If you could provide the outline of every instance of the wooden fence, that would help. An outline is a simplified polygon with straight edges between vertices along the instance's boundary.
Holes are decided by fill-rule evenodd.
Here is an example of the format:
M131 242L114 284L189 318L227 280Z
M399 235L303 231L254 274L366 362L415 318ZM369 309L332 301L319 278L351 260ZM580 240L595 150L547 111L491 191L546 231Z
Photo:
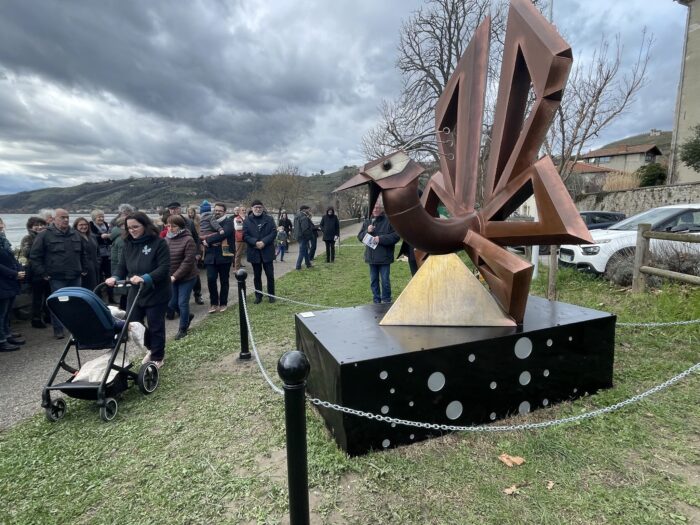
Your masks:
M687 283L700 285L700 277L649 266L650 255L649 248L649 240L653 239L696 243L700 242L700 235L685 234L662 232L652 232L650 224L639 224L638 229L634 264L632 289L633 293L641 293L645 291L646 285L646 275L652 275L679 280Z

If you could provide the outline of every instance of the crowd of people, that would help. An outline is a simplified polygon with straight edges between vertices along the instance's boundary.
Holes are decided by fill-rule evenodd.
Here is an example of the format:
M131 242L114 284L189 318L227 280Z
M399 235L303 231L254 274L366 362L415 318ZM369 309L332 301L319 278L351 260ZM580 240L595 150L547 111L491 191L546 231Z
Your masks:
M326 262L335 262L335 243L339 237L339 221L332 207L328 208L319 225L312 223L309 206L302 206L292 222L283 210L276 224L260 200L254 200L249 209L242 205L235 207L229 216L225 203L210 204L206 199L199 207L190 206L184 212L179 202L169 203L160 219L154 220L128 204L119 205L117 216L108 223L102 210L94 209L88 218L81 216L72 221L66 209L41 210L26 221L27 235L22 239L17 258L4 233L4 224L0 218L0 351L17 351L25 341L21 334L11 331L10 321L14 300L25 283L31 292L31 327L44 330L51 323L55 339L65 338L64 327L46 306L46 299L52 293L64 287L81 287L99 290L105 302L118 304L121 309L133 309L131 320L143 322L148 328L147 346L149 351L143 362L151 361L160 367L164 361L166 320L179 320L176 340L186 337L193 318L189 305L193 294L196 304L203 304L199 267L205 267L210 304L208 312L212 314L227 311L231 272L244 268L243 256L252 267L256 303L262 302L262 273L265 277L269 302L275 302L274 261L283 261L291 240L296 239L299 244L298 270L302 259L309 268L314 258L317 236L321 234L326 246ZM121 281L131 286L114 288Z

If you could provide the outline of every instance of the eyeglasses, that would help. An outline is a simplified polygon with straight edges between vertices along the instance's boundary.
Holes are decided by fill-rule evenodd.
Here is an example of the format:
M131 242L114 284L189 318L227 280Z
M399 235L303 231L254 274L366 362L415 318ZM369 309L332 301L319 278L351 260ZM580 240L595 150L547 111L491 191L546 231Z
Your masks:
M140 225L136 225L128 226L127 229L131 231L132 230L137 230L141 228L143 228L143 226L139 224Z

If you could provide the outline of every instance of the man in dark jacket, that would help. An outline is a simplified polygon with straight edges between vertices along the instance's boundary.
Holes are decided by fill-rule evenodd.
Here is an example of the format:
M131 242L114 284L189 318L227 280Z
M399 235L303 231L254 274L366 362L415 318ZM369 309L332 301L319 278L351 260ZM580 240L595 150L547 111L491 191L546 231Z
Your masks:
M68 211L61 209L56 209L54 222L45 230L38 234L30 250L30 258L32 271L36 275L48 281L52 292L64 287L81 286L81 276L87 274L88 263L83 241L79 233L70 227ZM63 326L57 318L52 315L52 322L54 330L54 336L61 340L64 336Z
M207 272L207 281L210 299L210 306L209 313L224 312L227 308L229 289L229 276L235 253L235 243L234 224L231 218L222 219L226 212L226 206L222 203L215 203L212 214L223 230L223 234L215 233L202 242L206 248L204 262ZM224 252L223 241L229 245ZM217 278L221 288L217 291Z
M370 276L370 284L373 296L373 303L383 303L391 303L390 265L394 260L394 246L400 239L399 235L395 232L384 212L383 204L380 198L374 206L370 219L365 221L357 238L368 246L365 248L364 261L369 264Z
M264 206L260 200L254 200L251 205L253 213L244 220L244 240L247 245L247 260L252 264L254 273L254 286L256 290L255 304L262 302L262 295L257 291L262 289L262 271L264 270L267 282L267 293L271 295L275 294L274 269L275 248L274 243L277 233L274 220L264 212ZM275 301L275 297L268 297L271 303Z
M295 224L294 229L299 248L299 252L296 264L296 270L301 270L302 259L308 269L313 266L310 259L310 244L311 240L314 235L314 226L310 217L310 210L309 206L304 205L300 207L298 215L295 218Z

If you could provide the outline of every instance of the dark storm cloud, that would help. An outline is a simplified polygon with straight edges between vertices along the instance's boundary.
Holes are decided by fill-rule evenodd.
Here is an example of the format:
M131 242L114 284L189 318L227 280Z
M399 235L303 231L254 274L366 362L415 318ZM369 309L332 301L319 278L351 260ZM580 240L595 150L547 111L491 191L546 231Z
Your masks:
M187 2L120 0L102 1L8 0L0 3L0 177L22 188L34 180L36 185L75 183L88 177L117 178L133 175L198 175L204 172L237 171L270 171L280 164L297 163L303 171L332 170L363 161L359 147L362 136L376 121L381 98L392 99L399 91L401 79L395 67L399 25L422 0L349 1L291 0L260 2L245 0ZM609 130L613 139L653 127L670 127L674 102L685 8L671 2L555 0L555 20L582 58L590 55L602 36L621 32L627 62L639 41L642 25L651 25L658 41L650 71L651 81L631 111ZM0 192L8 192L6 182Z

